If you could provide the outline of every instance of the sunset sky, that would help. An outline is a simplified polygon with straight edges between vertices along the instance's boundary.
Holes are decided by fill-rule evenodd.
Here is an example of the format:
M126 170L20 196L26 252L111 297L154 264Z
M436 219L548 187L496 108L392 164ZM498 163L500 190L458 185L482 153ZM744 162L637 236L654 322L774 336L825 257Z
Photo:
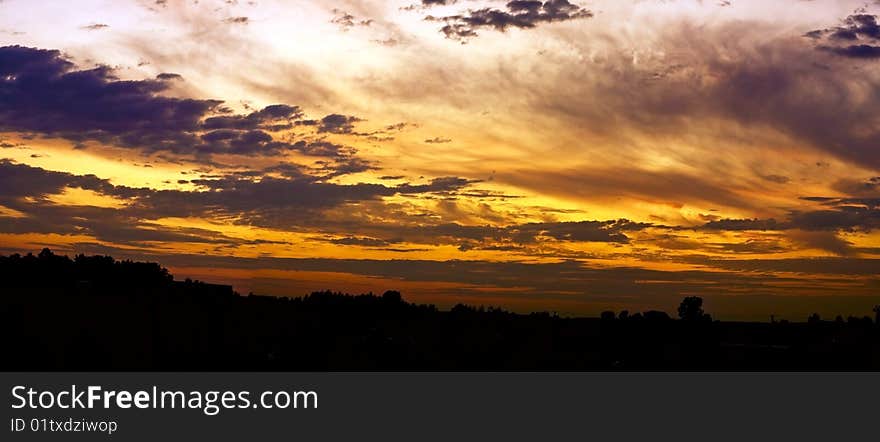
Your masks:
M297 296L321 288L356 293L397 289L409 300L448 306L460 302L588 316L604 310L674 310L682 296L703 296L707 311L722 319L805 319L809 313L867 315L880 298L880 23L880 6L863 1L623 0L586 1L378 0L323 1L223 0L61 1L0 0L0 253L53 251L158 261L178 276L234 285L238 292Z

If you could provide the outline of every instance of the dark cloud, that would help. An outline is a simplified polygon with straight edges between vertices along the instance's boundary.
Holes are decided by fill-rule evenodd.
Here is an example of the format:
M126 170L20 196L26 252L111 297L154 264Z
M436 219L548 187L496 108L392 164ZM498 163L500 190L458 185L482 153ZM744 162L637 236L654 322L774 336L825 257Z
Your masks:
M835 190L852 197L864 197L868 198L873 197L880 197L880 176L863 179L856 179L850 178L842 179L834 183L832 187ZM827 201L830 199L825 199L822 201Z
M126 225L133 229L154 229L148 221L166 217L217 217L233 219L240 223L273 228L296 228L310 231L351 232L350 237L339 244L381 246L403 242L426 244L448 244L468 248L492 248L537 244L544 241L628 243L629 239L624 232L642 229L650 225L621 220L514 224L506 226L471 226L456 223L409 225L399 222L385 224L376 221L365 223L330 218L324 211L352 204L356 205L398 194L449 194L470 186L473 181L452 177L439 178L423 185L338 184L322 182L320 177L309 175L297 165L278 165L264 172L249 171L189 180L198 190L159 190L117 186L91 175L81 176L18 164L7 161L0 162L0 204L26 214L28 218L20 219L7 227L19 233L25 231L47 233L52 231L72 233L77 225L86 225L76 217L92 220L88 226L98 226L99 220L108 220L109 225L100 229L106 233L112 224ZM49 201L48 197L62 192L67 188L80 188L123 200L126 206L119 208L63 208ZM147 233L137 230L131 234L145 241ZM283 178L265 176L267 172L283 174ZM97 227L90 227L80 233L96 232ZM370 238L376 241L357 241L350 238ZM122 240L121 234L113 239Z
M824 208L813 210L798 210L790 211L787 220L779 221L772 219L724 219L707 222L698 228L705 230L732 231L746 231L750 230L773 231L798 230L807 231L852 231L869 232L880 228L880 198L843 198L821 197L806 197L802 199L820 203Z
M218 153L223 153L241 155L273 155L280 154L286 151L297 151L305 155L325 157L336 157L340 159L348 158L356 152L353 148L323 140L310 141L302 140L291 142L277 140L265 131L259 130L242 130L221 129L203 133L200 137L201 143L194 145L193 149L196 154L203 153L207 155Z
M155 77L159 80L181 80L184 78L180 75L175 73L160 73Z
M819 42L817 48L843 57L862 59L872 59L880 57L880 47L877 43L880 38L880 26L876 15L860 13L848 16L840 26L824 29L810 31L804 35Z
M761 178L767 181L779 184L784 184L789 182L790 178L785 176L773 174L769 174L771 175L760 175Z
M550 237L561 241L584 242L603 242L626 243L630 241L623 231L627 230L639 230L648 225L631 222L627 220L618 220L616 221L590 221L543 223L534 223L512 226L505 229L511 235L515 242L526 243L537 243L540 237Z
M4 218L3 233L31 233L73 235L89 235L100 241L104 241L116 244L149 247L149 243L163 242L180 243L201 243L235 245L241 245L249 242L228 236L218 232L196 228L177 227L157 224L130 216L126 211L109 208L88 206L68 206L44 204L28 206L27 210L28 218Z
M93 24L87 25L82 27L83 29L92 31L105 29L110 27L109 25L101 23L95 23Z
M730 231L763 230L763 231L772 230L779 230L785 227L774 219L720 219L722 220L710 221L703 225L702 228L707 230Z
M50 195L59 193L67 187L75 187L107 194L117 194L116 188L105 179L101 179L93 175L73 175L68 173L47 171L43 169L26 165L14 163L7 159L0 159L0 204L8 205L13 201L26 197L37 199L43 199ZM133 196L133 193L125 192L125 196Z
M314 141L304 141L300 140L288 146L293 149L298 151L306 155L314 156L337 157L345 158L350 156L354 152L353 149L342 145L322 140Z
M389 241L436 245L456 245L461 251L476 250L486 250L525 251L524 247L542 245L548 247L551 241L572 242L597 242L625 244L630 241L625 232L641 230L649 225L623 220L614 221L591 221L536 223L513 224L505 226L475 225L464 225L457 223L446 223L431 225L388 225L376 224L361 227L365 234Z
M428 139L424 140L425 143L433 144L448 143L452 142L452 140L447 138L435 137L436 138Z
M201 229L162 226L141 220L127 209L86 206L64 206L51 203L46 197L63 192L66 188L78 188L124 199L133 199L147 195L152 191L148 189L136 189L114 185L93 175L78 176L62 172L53 172L0 159L0 204L28 215L24 218L3 218L3 226L1 230L5 233L31 233L79 235L85 234L94 236L98 240L122 244L135 244L142 245L146 242L173 242L228 243L236 241L219 233Z
M382 247L387 246L393 242L391 242L381 239L365 237L350 237L336 238L325 240L334 244L345 245L351 245L369 247Z
M411 5L399 8L402 10L408 11L425 10L435 6L444 6L456 4L459 0L421 0L420 3L411 4Z
M416 185L412 185L408 183L402 185L398 187L401 193L414 193L437 192L446 192L458 190L468 185L479 181L465 179L458 177L439 177L431 180L429 184Z
M374 164L368 161L353 157L350 157L332 162L319 162L318 164L322 166L319 170L323 179L333 178L337 176L354 174L379 169Z
M268 106L259 111L255 111L246 115L235 115L210 117L205 120L203 125L205 129L223 129L252 130L260 128L279 128L277 126L292 127L291 121L301 118L304 114L300 107L280 104Z
M793 212L789 223L792 227L807 230L839 230L868 232L880 228L880 198L874 199L843 198L827 201L824 205L828 206L828 210L800 211Z
M339 26L341 30L345 32L356 26L369 26L373 23L373 19L359 19L349 13L336 9L331 10L335 15L330 22Z
M215 179L199 179L190 181L206 190L202 191L180 191L176 190L156 191L139 198L138 205L149 211L158 211L169 214L206 216L211 213L242 214L252 213L258 215L275 213L291 215L296 222L295 210L328 208L346 203L364 201L397 194L396 189L376 184L359 184L345 185L317 182L315 178L284 179L265 176L257 180L226 177Z
M80 176L62 172L55 172L2 160L0 166L0 204L27 214L41 207L54 205L46 198L69 188L79 188L121 199L127 204L124 208L112 209L133 220L147 220L168 217L229 217L245 224L288 228L306 225L313 228L332 223L321 214L323 210L371 201L398 194L423 194L455 191L471 185L471 181L453 178L442 178L425 185L415 186L407 184L392 187L379 184L338 184L321 181L328 176L310 175L299 166L286 164L275 166L264 171L248 171L188 180L198 190L159 190L118 186L92 175ZM359 169L365 166L343 165L339 167ZM283 177L265 175L275 172Z
M880 58L880 46L864 44L860 44L854 45L839 47L820 46L820 49L829 51L835 54L851 58L871 59Z
M823 250L834 254L838 256L851 256L855 255L855 250L853 244L839 237L835 232L827 231L810 231L796 230L788 233L789 238L809 248L813 248Z
M843 25L830 30L830 37L845 40L854 40L860 37L870 39L876 39L880 38L880 26L877 21L877 16L866 14L854 14L845 19Z
M464 14L439 17L429 16L424 20L446 23L440 30L450 39L464 40L478 35L476 30L486 28L504 32L509 28L519 28L524 29L533 28L542 23L558 22L593 17L592 12L581 7L570 3L566 0L550 0L545 2L535 1L514 0L506 3L506 10L487 8L475 10L469 10Z
M62 137L78 141L93 139L110 141L125 145L138 143L155 148L165 146L170 149L179 143L193 143L193 131L198 130L201 117L218 105L220 101L170 98L156 95L167 87L164 82L151 80L135 81L116 81L108 67L98 67L90 70L74 71L72 64L64 59L58 51L13 46L0 48L0 129L8 131L27 131Z
M321 119L318 125L318 133L353 134L354 127L354 123L361 121L358 117L336 114L330 114Z
M749 239L743 242L735 243L710 243L709 246L723 252L732 253L739 255L746 254L768 254L783 253L791 249L775 238L769 239Z
M401 131L405 129L405 128L409 126L413 127L417 127L417 125L412 123L404 122L400 122L394 124L388 125L383 128L387 131Z
M101 66L88 70L78 70L57 51L11 46L0 48L0 131L27 132L68 139L80 146L91 140L116 146L136 148L151 152L166 151L206 158L215 153L270 155L286 151L298 151L306 155L340 157L347 157L354 153L354 149L322 140L279 140L269 133L294 127L304 115L301 107L282 104L275 104L243 115L235 114L221 106L222 101L173 98L159 95L168 89L167 81L180 78L178 74L162 73L155 80L123 81L116 79L109 67ZM319 132L350 133L357 117L332 114L320 121Z
M232 24L248 24L250 20L249 17L243 16L237 16L235 17L231 17L224 20L225 23Z

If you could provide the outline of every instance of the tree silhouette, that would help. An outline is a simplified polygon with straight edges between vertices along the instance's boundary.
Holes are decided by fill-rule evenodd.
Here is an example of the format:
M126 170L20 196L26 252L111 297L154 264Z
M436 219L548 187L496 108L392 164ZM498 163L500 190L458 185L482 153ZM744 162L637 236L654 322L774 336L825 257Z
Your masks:
M643 317L645 320L654 321L666 321L671 319L667 313L662 311L652 310L644 312Z
M398 291L388 290L382 295L382 299L387 302L392 303L402 303L402 294Z
M604 311L599 318L563 317L550 312L516 313L497 308L459 304L447 311L408 302L398 291L352 295L330 291L316 292L299 297L239 296L232 287L193 280L178 281L158 263L119 261L109 256L57 255L46 249L36 254L0 256L0 346L5 352L0 369L15 370L290 370L318 371L323 370L708 370L876 370L880 368L880 336L868 317L838 317L836 325L813 314L807 322L815 326L781 320L773 325L743 322L710 322L700 297L684 297L677 312L683 321L673 321L665 311ZM872 310L880 316L880 305Z
M681 320L694 321L703 319L704 315L704 312L702 308L703 301L701 297L692 296L690 297L685 297L681 302L678 309L678 314Z

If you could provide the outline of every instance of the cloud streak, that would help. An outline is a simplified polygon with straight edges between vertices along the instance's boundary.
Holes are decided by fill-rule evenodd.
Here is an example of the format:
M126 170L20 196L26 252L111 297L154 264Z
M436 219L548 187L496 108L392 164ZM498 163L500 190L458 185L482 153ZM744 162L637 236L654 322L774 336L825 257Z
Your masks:
M526 0L515 0L507 3L505 9L486 8L471 10L461 14L435 17L430 15L425 18L426 21L441 22L445 24L440 30L447 38L457 40L465 40L478 36L477 30L488 29L503 32L511 28L530 29L544 23L560 22L593 17L592 12L581 7L570 3L566 0L549 0L545 2ZM446 5L452 3L447 1L423 2L427 7L434 4Z

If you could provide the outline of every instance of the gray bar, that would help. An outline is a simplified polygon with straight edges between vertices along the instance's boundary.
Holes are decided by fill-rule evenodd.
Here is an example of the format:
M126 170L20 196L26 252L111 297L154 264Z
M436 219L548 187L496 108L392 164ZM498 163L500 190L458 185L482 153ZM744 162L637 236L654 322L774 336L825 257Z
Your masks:
M880 373L404 373L1 373L0 379L4 393L4 435L2 441L64 440L165 441L354 440L411 441L429 440L542 441L571 440L845 440L858 437L876 437ZM230 409L211 417L196 409L135 409L47 410L13 409L12 387L18 385L53 391L69 390L71 384L83 389L96 384L107 390L147 390L155 386L163 390L202 391L281 391L312 390L318 394L318 409ZM118 427L114 434L76 433L13 432L10 419L45 418L62 419L116 420Z

